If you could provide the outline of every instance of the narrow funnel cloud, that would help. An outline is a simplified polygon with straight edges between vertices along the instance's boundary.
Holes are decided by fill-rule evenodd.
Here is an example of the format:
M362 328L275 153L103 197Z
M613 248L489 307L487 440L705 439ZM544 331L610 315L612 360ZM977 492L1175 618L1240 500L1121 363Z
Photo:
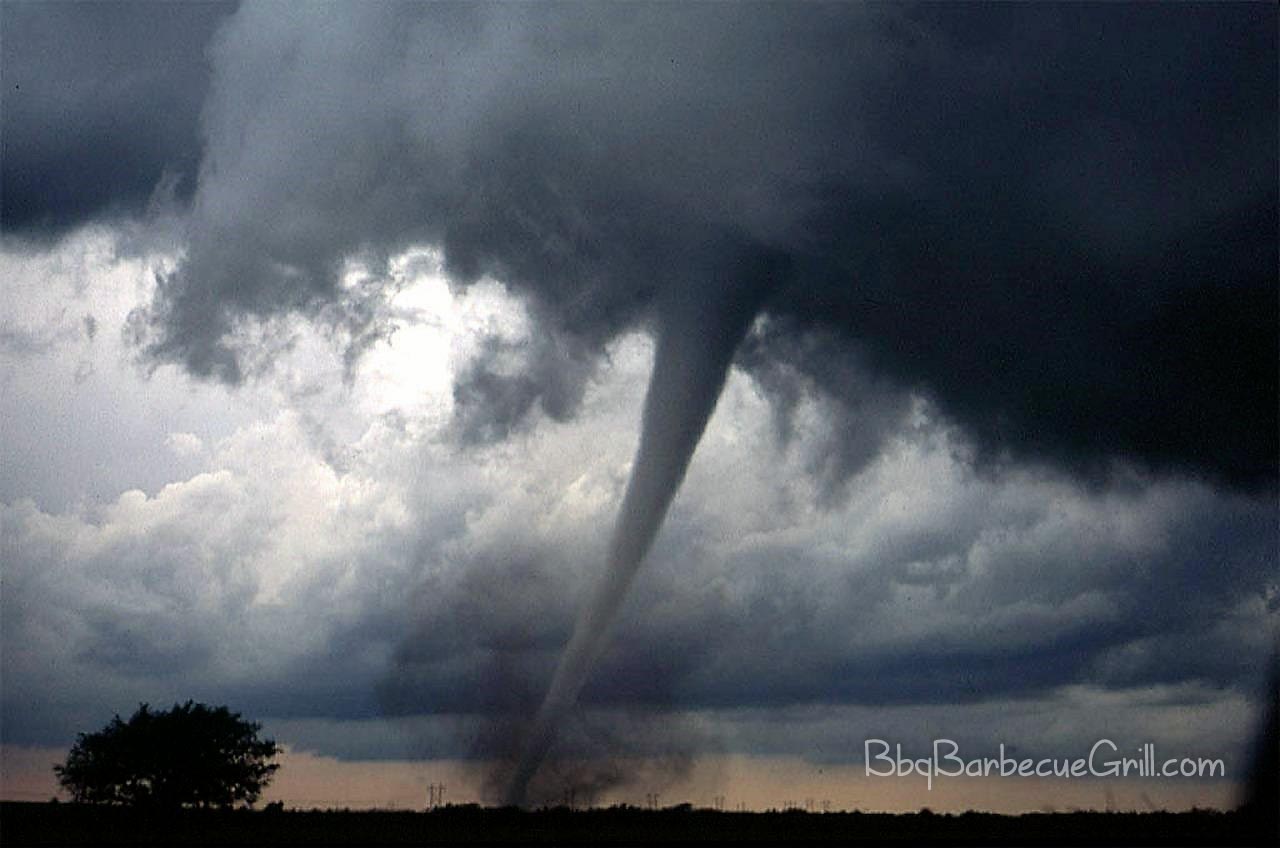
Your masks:
M782 262L774 256L737 252L734 262L718 264L716 272L726 277L719 286L691 285L673 287L660 305L660 319L654 365L644 405L640 443L610 545L607 567L582 611L527 738L508 787L506 802L511 805L523 805L529 784L554 739L557 726L576 701L594 663L605 646L608 632L638 569L654 541L721 392L735 350L762 301L782 273Z

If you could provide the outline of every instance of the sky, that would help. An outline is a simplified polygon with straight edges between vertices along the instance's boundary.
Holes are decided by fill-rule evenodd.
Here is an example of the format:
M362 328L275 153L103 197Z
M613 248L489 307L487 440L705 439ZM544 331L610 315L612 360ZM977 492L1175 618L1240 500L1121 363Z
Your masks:
M76 737L136 708L195 699L241 711L288 749L272 796L300 805L411 806L447 777L451 800L501 801L571 635L585 644L527 798L558 801L569 785L602 800L780 804L785 800L892 809L1230 806L1247 771L1280 628L1278 500L1277 13L1271 4L1086 5L29 3L0 5L0 282L0 739L4 797L48 797L55 762ZM1225 777L1208 780L893 779L866 775L872 738L923 758L937 739L954 740L964 757L1084 758L1098 741L1224 761Z

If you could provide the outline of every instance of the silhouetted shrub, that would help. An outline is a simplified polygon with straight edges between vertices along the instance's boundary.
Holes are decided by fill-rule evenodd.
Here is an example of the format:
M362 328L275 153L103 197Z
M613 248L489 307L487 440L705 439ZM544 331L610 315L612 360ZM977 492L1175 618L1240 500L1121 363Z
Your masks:
M240 803L253 805L279 765L268 762L281 751L272 740L258 740L259 724L249 722L224 707L213 708L189 701L168 711L153 712L143 703L126 724L117 714L105 728L93 734L80 733L64 764L53 767L59 781L77 802L163 807L198 806L228 807Z

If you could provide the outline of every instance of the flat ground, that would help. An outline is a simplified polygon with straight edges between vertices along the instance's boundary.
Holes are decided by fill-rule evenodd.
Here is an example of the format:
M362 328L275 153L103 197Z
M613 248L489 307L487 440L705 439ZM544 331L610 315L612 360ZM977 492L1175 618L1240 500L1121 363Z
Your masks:
M1047 813L1012 816L976 813L958 815L833 813L735 813L679 808L655 811L625 808L570 811L564 808L534 811L456 806L430 812L258 811L183 811L167 814L69 804L0 802L0 842L4 845L201 845L238 846L291 845L473 845L477 844L586 845L627 845L675 843L743 844L950 845L1268 845L1242 814L1202 811L1179 813Z

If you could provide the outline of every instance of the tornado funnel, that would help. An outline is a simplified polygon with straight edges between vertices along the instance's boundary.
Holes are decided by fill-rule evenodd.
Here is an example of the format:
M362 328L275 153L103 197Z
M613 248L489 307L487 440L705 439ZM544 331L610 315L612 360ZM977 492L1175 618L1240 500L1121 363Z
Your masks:
M611 540L606 567L587 600L528 735L508 787L506 803L523 805L528 786L552 743L559 723L573 706L606 642L608 633L638 569L650 549L720 395L733 354L767 293L781 276L783 260L773 253L733 250L733 260L715 262L709 271L716 279L685 280L686 285L673 285L661 299L655 360L644 405L639 446Z

